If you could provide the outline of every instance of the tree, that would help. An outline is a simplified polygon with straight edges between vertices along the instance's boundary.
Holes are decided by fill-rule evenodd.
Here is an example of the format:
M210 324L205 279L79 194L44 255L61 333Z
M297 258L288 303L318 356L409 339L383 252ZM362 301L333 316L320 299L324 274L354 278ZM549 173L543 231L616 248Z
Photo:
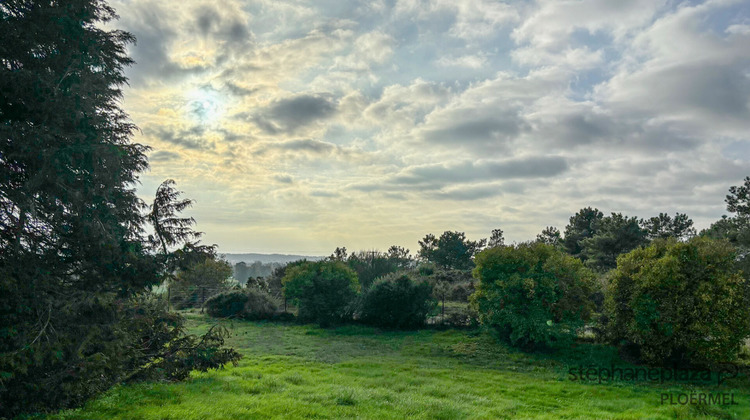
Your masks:
M646 231L641 228L637 217L628 217L618 213L612 213L611 216L604 217L598 224L596 232L592 237L582 240L581 245L582 249L581 253L585 260L587 265L601 271L605 271L615 267L618 256L647 243Z
M132 63L124 48L134 37L122 31L101 29L103 24L115 18L115 12L101 1L83 0L52 2L11 0L0 3L0 144L0 310L0 416L52 407L76 405L110 385L123 372L106 361L125 351L129 342L119 340L103 343L100 337L118 337L119 317L111 310L114 302L161 281L158 268L139 240L143 219L140 211L144 206L135 193L137 174L147 168L146 147L129 141L135 127L118 105L125 81L122 69Z
M562 246L562 242L563 243L560 231L556 227L549 226L544 229L541 233L536 236L536 242L542 243L553 246L557 247Z
M674 219L665 213L660 213L658 216L647 219L641 220L641 227L646 231L647 239L652 240L657 238L666 239L672 237L681 240L686 240L696 235L696 231L693 226L693 222L686 214L680 213L676 213Z
M504 240L503 231L500 229L493 229L490 237L487 243L487 247L492 248L502 246L504 246Z
M299 310L298 316L300 320L317 322L323 327L350 319L352 309L351 305L359 292L359 283L355 272L340 261L326 261L310 262L306 261L288 268L282 281L284 296L294 300Z
M731 186L729 189L729 193L724 200L727 204L727 210L732 213L736 213L738 217L746 218L750 217L750 176L744 178L744 183L739 186Z
M232 267L227 261L219 259L209 258L194 264L188 268L179 272L170 282L170 293L173 304L180 309L190 307L202 307L206 300L213 295L224 291L230 288L231 284L229 280L232 274Z
M350 254L346 261L347 265L356 272L361 285L363 289L367 289L373 284L375 280L386 275L397 271L403 267L401 259L397 256L394 260L387 254L374 250L370 251L361 251Z
M135 327L133 316L145 312L139 293L162 282L164 268L151 253L143 236L145 204L134 193L139 173L147 168L146 146L130 142L135 128L119 105L126 80L122 70L133 62L126 54L126 46L135 39L126 32L104 29L116 16L114 10L101 0L40 1L36 0L10 0L0 2L0 223L0 403L0 417L78 405L117 382L130 378L145 365L163 367L157 359L175 361L182 367L166 376L177 378L192 367L204 368L212 364L192 359L195 364L179 357L198 357L190 351L236 356L209 346L197 346L189 338L176 344L193 350L177 353L164 349L183 331L169 320L165 341L145 339L156 327L150 314L147 321ZM218 343L222 339L213 332L205 343Z
M603 213L595 208L588 207L582 209L569 219L569 223L566 227L564 236L563 245L567 252L571 255L585 261L586 256L582 254L582 241L594 236L598 229L599 224L603 218Z
M154 200L150 208L150 212L147 217L154 230L154 234L149 236L149 241L155 249L160 249L164 255L168 255L168 248L200 237L203 233L194 231L192 227L195 223L195 219L191 217L181 217L177 215L194 204L192 199L179 199L182 192L174 189L175 181L167 178L157 189Z
M424 259L445 268L451 268L467 270L472 268L474 265L472 258L477 252L483 248L486 242L485 240L475 241L471 241L467 239L464 232L445 231L438 239L432 234L427 235L419 242L420 246L419 256Z
M687 242L678 242L672 238L668 240L655 240L649 247L636 249L618 259L617 269L613 271L606 299L607 327L608 338L612 343L636 348L641 358L651 364L666 366L731 362L735 359L744 341L750 334L750 298L748 282L735 267L736 250L725 240L715 240L708 238L694 238Z
M726 197L727 209L730 213L735 213L734 216L729 217L725 215L707 229L701 232L701 236L705 236L717 239L726 239L737 249L737 265L744 273L746 277L750 276L750 177L746 177L743 185L730 187L729 193Z
M369 289L362 294L359 305L359 320L366 324L389 328L416 328L424 325L427 316L435 309L436 303L431 297L432 288L428 283L415 281L405 274L392 274L379 280Z
M582 262L549 245L532 242L518 245L486 249L477 255L474 276L480 281L471 299L472 304L479 314L480 322L492 328L513 344L526 348L550 345L559 340L574 338L578 329L590 318L594 305L591 299L595 286L593 273L584 267Z

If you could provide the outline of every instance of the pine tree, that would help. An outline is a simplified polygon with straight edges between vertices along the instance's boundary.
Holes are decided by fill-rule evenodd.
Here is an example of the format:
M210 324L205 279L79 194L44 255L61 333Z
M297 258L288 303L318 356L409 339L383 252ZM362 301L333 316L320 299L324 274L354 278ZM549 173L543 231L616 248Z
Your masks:
M138 173L147 168L146 147L130 142L135 127L118 105L126 79L122 70L133 62L126 54L126 45L134 39L129 33L102 29L102 24L117 17L112 9L100 0L39 1L9 0L0 3L0 108L0 318L0 414L80 404L87 397L109 387L121 372L113 361L130 350L118 327L119 315L116 307L135 293L160 281L154 259L145 252L141 237L144 206L134 192Z

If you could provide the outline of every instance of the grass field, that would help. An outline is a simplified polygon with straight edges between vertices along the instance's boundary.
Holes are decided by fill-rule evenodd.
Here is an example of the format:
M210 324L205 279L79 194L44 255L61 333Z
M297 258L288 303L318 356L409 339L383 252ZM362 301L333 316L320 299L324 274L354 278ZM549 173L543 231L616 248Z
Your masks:
M584 383L572 381L568 374L568 368L590 364L609 367L611 363L621 363L611 349L587 344L580 345L566 354L525 354L498 343L485 333L450 330L446 331L388 332L363 327L351 326L328 330L292 324L223 321L233 334L228 343L245 355L239 366L206 373L195 373L184 383L147 383L117 387L78 410L68 411L48 417L58 419L200 419L286 418L459 419L653 419L750 418L750 386L740 379L721 386L678 383L657 384L644 382ZM733 394L736 405L661 405L661 393L697 393L702 392ZM213 320L198 314L187 314L192 332L204 332Z

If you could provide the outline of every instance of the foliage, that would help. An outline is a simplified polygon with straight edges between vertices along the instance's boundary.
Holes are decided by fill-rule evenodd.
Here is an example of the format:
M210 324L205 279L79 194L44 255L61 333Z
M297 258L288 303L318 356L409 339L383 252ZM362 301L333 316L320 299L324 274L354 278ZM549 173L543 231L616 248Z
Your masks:
M154 230L154 234L149 236L149 242L154 249L160 249L163 255L168 255L168 248L200 237L202 234L191 229L196 221L191 217L180 217L179 213L193 205L193 199L178 199L182 193L174 188L175 180L167 179L160 184L157 190L147 218Z
M493 229L490 237L487 242L487 247L491 248L500 246L504 246L504 238L503 234L504 232L500 229Z
M274 299L267 293L257 289L248 288L246 289L224 292L214 296L207 300L205 306L208 314L215 317L233 317L253 320L272 319L277 310L278 306Z
M564 233L563 245L568 254L585 261L586 257L583 253L582 241L593 236L597 231L600 222L604 217L602 212L595 208L588 207L582 209L569 219L569 223L566 227Z
M750 217L750 176L746 176L744 180L743 184L739 186L730 186L729 193L724 200L727 204L727 210L732 213L734 213L739 217Z
M696 235L696 231L693 226L693 222L685 213L676 213L674 218L665 213L660 213L658 216L647 219L641 221L641 227L646 231L647 239L652 240L659 238L666 239L671 237L680 240L686 240Z
M356 297L359 290L359 284L356 273L340 261L328 261L310 262L306 261L287 269L285 275L282 280L284 296L293 299L299 311L298 316L300 320L317 322L322 326L328 326L345 320L351 317L351 304Z
M642 245L648 242L646 238L647 232L640 227L638 218L625 216L620 213L612 213L611 215L603 218L598 222L596 230L592 237L585 239L581 241L582 253L587 265L600 271L605 271L615 268L618 256Z
M306 263L309 261L302 259L285 264L275 268L270 276L266 278L266 283L269 293L277 299L284 299L283 290L283 279L289 269Z
M717 239L726 239L737 249L737 267L742 270L745 276L750 278L750 177L746 177L742 186L731 186L725 200L728 212L735 213L732 217L724 216L705 230L701 232L701 235Z
M431 234L426 235L419 243L420 247L419 256L425 260L434 263L443 268L464 269L470 269L474 267L473 256L485 246L485 240L475 241L471 241L467 239L464 232L445 231L439 238Z
M347 265L356 272L360 283L363 289L369 288L377 279L405 268L408 263L408 259L397 253L394 258L392 254L379 252L374 251L362 251L350 254L346 261ZM406 250L407 255L408 257L408 250Z
M528 243L486 250L477 255L474 275L479 281L471 302L477 310L482 323L493 328L513 344L523 347L532 347L540 345L549 345L558 340L574 337L577 331L590 316L594 305L589 298L594 290L594 275L578 260L549 245L538 243Z
M543 229L541 233L536 236L536 241L542 243L557 247L561 247L563 244L563 240L560 232L557 228L552 226L549 226Z
M230 279L232 272L231 266L226 260L208 258L178 273L175 279L169 283L172 304L179 309L194 307L201 307L209 297L215 294L232 287Z
M146 325L136 328L129 317L138 305L132 302L136 295L161 283L171 271L165 264L166 254L157 255L145 235L146 206L135 193L139 173L147 169L146 146L130 142L135 128L119 105L126 79L122 70L133 62L126 54L127 44L135 40L129 33L107 28L116 17L114 10L101 0L71 0L62 2L9 0L0 2L0 202L0 394L0 417L75 405L150 366L170 370L166 377L185 376L161 363L180 364L186 369L220 363L226 351L217 349L222 338L219 329L199 342L183 337L176 340L141 340ZM184 253L174 252L170 259L177 262ZM161 308L158 317L170 317ZM184 344L186 351L175 351Z
M436 306L435 300L431 298L432 288L429 283L422 281L415 281L406 274L391 274L375 282L370 289L366 290L360 298L358 309L360 322L371 325L388 328L407 329L420 327L424 324L428 314L435 310Z
M116 302L144 288L160 283L159 267L140 242L143 204L134 193L138 173L147 168L146 147L129 141L135 127L119 107L124 82L123 68L133 63L126 55L126 44L134 40L129 33L103 29L116 15L103 1L87 0L48 2L30 0L0 2L0 168L0 346L0 416L55 407L76 405L110 386L119 374L112 362L130 345L129 336L121 334L118 313L113 309Z
M176 313L166 311L162 300L143 296L139 299L131 301L124 312L123 322L125 329L136 341L136 345L131 347L128 357L121 357L127 365L125 371L129 375L123 379L127 381L140 380L181 380L187 378L191 371L196 370L205 372L210 369L218 369L229 363L236 364L242 356L233 349L223 348L225 338L229 337L229 331L223 326L214 326L201 336L186 334L183 317Z
M649 247L634 250L618 259L618 267L613 273L607 298L608 328L609 339L616 344L633 345L638 349L643 360L649 363L667 365L673 364L730 362L734 360L744 339L750 335L750 302L748 283L734 267L735 251L728 242L706 238L695 238L682 244L673 240L656 240Z

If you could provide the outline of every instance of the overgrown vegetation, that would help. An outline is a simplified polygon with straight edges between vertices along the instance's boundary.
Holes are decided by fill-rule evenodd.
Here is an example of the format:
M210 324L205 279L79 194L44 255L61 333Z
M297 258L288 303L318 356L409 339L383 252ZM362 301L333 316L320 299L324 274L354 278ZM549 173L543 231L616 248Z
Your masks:
M298 308L298 316L302 321L317 322L322 326L326 326L339 323L350 319L354 309L352 305L360 288L356 274L341 261L320 261L318 262L305 262L288 269L283 279L284 295L293 300Z
M387 276L379 280L362 294L358 308L359 320L366 324L387 328L408 329L423 326L428 315L436 310L436 302L432 297L432 286L425 281L414 281L406 273Z
M221 293L210 298L205 305L207 314L215 317L230 318L239 318L251 320L260 320L273 318L278 309L278 305L274 299L266 292L258 289L248 288L238 290L234 290Z
M122 71L133 62L126 54L126 46L135 40L129 33L104 28L116 17L114 10L101 0L79 0L48 2L32 0L0 2L0 93L0 315L0 417L78 405L117 383L142 377L173 379L183 378L193 369L206 370L238 359L238 353L221 348L224 332L218 328L200 338L183 334L180 317L141 298L150 289L160 285L182 265L206 249L192 240L199 235L190 228L193 220L176 215L190 203L178 201L170 188L162 188L150 209L135 193L139 173L147 169L146 146L130 142L136 128L119 106L126 79ZM147 222L156 234L143 237Z
M735 268L736 252L727 241L696 237L688 242L677 242L673 240L656 240L648 247L635 250L619 258L617 268L612 276L611 292L607 298L610 342L634 349L642 360L660 366L707 364L712 365L735 360L745 339L750 335L750 282Z
M527 348L550 345L567 337L569 343L576 336L578 331L590 317L594 308L591 299L594 288L594 275L584 267L581 261L567 255L552 246L540 243L531 243L514 246L493 248L483 251L477 256L475 274L479 281L476 293L471 297L482 323L492 328L515 345Z

